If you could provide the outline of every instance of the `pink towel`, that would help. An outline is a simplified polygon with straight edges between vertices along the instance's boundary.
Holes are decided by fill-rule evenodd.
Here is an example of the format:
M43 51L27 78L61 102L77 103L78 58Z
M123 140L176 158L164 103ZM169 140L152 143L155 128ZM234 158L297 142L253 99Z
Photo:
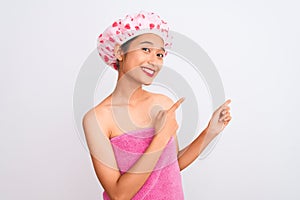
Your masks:
M183 194L180 170L178 164L177 157L176 142L173 137L172 137L165 148L158 161L153 171L144 184L132 199L135 200L183 200L184 198ZM151 127L132 131L123 134L119 136L115 137L110 140L112 145L117 163L121 174L125 173L142 155L146 150L153 138L154 133L155 129ZM109 200L110 198L104 190L103 197L104 200Z

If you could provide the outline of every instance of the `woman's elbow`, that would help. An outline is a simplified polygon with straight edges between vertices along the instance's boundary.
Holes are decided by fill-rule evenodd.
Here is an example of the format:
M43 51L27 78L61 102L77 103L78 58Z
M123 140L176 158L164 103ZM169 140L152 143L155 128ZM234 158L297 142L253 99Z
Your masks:
M117 192L113 194L109 194L110 200L129 200L133 197L129 197L127 193L125 192Z

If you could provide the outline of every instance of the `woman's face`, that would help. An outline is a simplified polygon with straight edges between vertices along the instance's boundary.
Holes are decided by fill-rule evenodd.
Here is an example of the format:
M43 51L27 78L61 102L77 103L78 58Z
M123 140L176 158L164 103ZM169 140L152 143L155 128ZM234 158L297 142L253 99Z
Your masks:
M144 34L139 36L132 41L129 46L127 52L124 52L122 65L119 71L119 73L125 74L130 77L142 84L149 85L156 76L160 70L163 64L163 58L165 54L164 43L162 39L157 35L149 33L150 34Z

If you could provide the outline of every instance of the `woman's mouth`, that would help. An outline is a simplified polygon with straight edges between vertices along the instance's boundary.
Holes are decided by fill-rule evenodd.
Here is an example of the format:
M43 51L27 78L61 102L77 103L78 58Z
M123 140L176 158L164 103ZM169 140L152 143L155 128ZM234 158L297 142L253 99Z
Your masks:
M150 77L153 77L155 72L155 70L145 67L141 67L143 72Z

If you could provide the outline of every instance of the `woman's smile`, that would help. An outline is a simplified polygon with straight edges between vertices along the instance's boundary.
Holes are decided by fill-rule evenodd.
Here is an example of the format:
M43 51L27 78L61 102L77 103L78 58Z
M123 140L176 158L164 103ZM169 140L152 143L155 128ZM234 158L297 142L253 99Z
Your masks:
M153 77L155 73L155 70L152 69L147 67L142 66L141 68L144 73L150 77Z

